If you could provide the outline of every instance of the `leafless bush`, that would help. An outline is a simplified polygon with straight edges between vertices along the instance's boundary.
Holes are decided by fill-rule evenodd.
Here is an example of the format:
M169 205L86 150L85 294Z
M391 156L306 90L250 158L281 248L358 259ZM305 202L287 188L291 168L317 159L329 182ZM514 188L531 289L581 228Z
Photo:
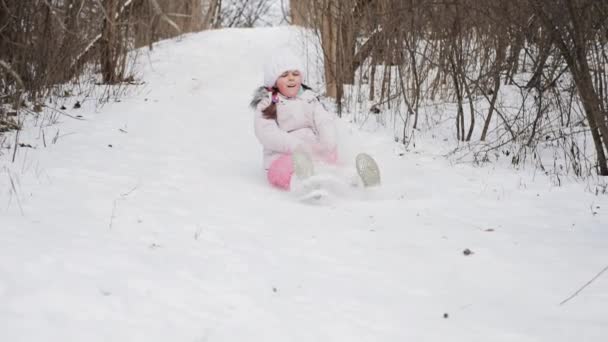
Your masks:
M292 19L296 23L314 28L319 32L325 63L326 94L335 98L340 110L344 97L344 86L367 92L373 111L389 112L396 118L395 125L403 128L399 140L406 143L420 122L421 109L440 102L451 105L455 112L454 131L460 147L472 150L482 159L494 152L507 151L515 164L528 157L533 158L539 150L550 145L564 154L560 159L567 161L565 167L582 176L595 169L599 175L608 175L607 155L608 151L608 57L608 2L600 0L518 0L512 1L490 0L455 0L447 3L427 0L305 0L292 7ZM587 133L591 135L595 153L588 151L584 145ZM473 147L470 142L477 139L484 142ZM544 167L545 160L539 157L539 167Z
M267 24L264 19L270 10L273 4L273 0L224 0L221 13L221 21L222 27L253 27Z
M70 87L93 87L97 83L110 85L133 81L133 75L129 74L128 53L137 47L148 46L161 39L173 37L182 33L203 30L217 25L221 1L217 0L26 0L15 1L0 0L0 130L11 128L10 124L18 121L12 119L24 108L34 112L40 111L46 100L53 96L64 96L71 93ZM86 86L80 83L88 73L101 75L99 79L92 77Z

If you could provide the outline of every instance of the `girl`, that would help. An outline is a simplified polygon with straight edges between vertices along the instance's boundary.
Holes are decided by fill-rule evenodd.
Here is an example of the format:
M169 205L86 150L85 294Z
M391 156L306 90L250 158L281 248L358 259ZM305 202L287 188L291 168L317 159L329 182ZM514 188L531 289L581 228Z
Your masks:
M313 174L313 161L335 166L338 160L337 147L337 132L333 117L323 106L314 92L304 84L306 74L299 59L290 53L286 53L276 54L266 62L264 69L264 85L255 92L251 107L255 110L254 127L256 136L263 146L264 167L267 171L267 177L270 184L281 189L290 190L294 179L305 179ZM370 156L362 154L357 157L357 170L366 186L379 184L379 174L377 166Z

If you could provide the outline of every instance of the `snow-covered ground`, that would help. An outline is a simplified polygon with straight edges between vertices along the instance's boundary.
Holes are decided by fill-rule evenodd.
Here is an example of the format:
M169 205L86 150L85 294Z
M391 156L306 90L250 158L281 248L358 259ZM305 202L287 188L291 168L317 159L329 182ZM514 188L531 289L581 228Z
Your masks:
M58 124L44 128L45 142L38 127L21 132L21 142L35 147L18 149L15 164L7 150L0 160L0 337L2 341L432 341L606 341L608 337L608 270L567 302L563 302L608 266L608 196L594 196L584 185L573 181L556 188L546 177L499 167L477 168L463 164L452 165L427 147L400 155L390 135L352 130L348 141L356 141L377 158L382 168L383 187L371 191L332 197L319 205L304 204L267 185L261 165L261 149L253 134L249 98L262 79L261 64L266 53L295 34L287 28L212 31L160 43L149 57L140 58L143 87L95 112L91 103L68 112L85 118L81 122L60 115Z

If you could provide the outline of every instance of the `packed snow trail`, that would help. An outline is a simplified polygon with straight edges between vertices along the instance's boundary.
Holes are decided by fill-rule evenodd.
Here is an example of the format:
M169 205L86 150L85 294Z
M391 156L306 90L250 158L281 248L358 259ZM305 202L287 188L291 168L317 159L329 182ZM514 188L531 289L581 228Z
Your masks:
M274 46L297 34L286 28L209 31L158 44L148 58L142 57L141 77L145 84L138 92L95 113L90 105L71 113L83 115L84 122L61 117L58 124L44 128L47 138L60 130L58 141L44 149L39 128L23 132L20 140L36 149L21 148L14 164L4 154L0 176L0 334L5 341L413 341L605 341L608 336L608 274L599 277L576 297L562 306L558 305L608 264L608 200L588 194L579 183L554 188L541 176L534 180L510 170L453 165L422 148L399 157L391 139L381 134L355 132L382 167L383 187L362 196L338 198L325 205L304 205L267 185L261 165L261 149L253 134L252 115L247 107L252 91L261 81L263 56ZM473 254L462 254L467 247Z

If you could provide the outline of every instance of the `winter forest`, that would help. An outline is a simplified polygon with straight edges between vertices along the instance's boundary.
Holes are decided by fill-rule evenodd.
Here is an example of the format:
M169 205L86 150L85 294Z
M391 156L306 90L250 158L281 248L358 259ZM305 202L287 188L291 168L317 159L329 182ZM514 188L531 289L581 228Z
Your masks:
M608 4L606 0L290 0L0 0L0 336L9 341L446 341L605 341L608 337ZM336 162L325 168L314 160L314 190L304 194L275 188L262 164L262 148L250 99L266 79L269 61L281 50L301 58L303 82L332 118L338 137ZM380 184L368 187L358 163L362 153L377 162ZM293 159L294 178L302 167Z

